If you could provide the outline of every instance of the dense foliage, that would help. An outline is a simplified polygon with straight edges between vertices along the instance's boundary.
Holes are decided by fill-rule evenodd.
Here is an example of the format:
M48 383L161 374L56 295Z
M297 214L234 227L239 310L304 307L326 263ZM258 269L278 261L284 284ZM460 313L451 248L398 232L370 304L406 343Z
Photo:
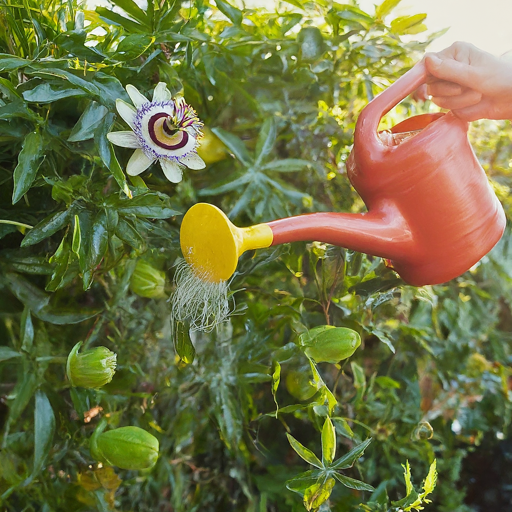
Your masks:
M91 11L71 0L0 0L0 389L0 500L4 511L286 511L413 510L421 505L417 494L434 488L433 461L437 458L438 482L427 510L444 512L499 509L510 502L510 476L506 473L511 415L512 250L510 234L470 272L440 287L407 287L381 260L317 243L299 243L244 255L231 285L237 305L236 315L211 334L193 333L191 346L185 332L171 330L169 305L174 265L180 255L178 231L182 213L201 199L217 204L240 226L293 214L316 211L361 211L365 208L346 178L344 163L351 149L355 120L363 105L418 60L427 43L418 43L413 35L424 30L424 15L396 18L391 10L400 0L386 0L371 13L362 12L355 3L290 0L275 11L239 9L225 1L150 0L144 10L131 0L113 0L112 6ZM114 109L116 98L129 99L123 87L131 83L148 96L160 80L175 94L183 94L207 126L202 153L207 169L187 172L179 186L168 182L156 164L143 175L127 180L123 170L132 150L113 148L105 137L110 130L127 128ZM116 469L93 460L88 443L101 418L102 427L140 427L158 438L160 449L155 467L141 471ZM509 214L511 130L503 123L480 123L471 132L477 152ZM117 354L117 370L111 382L97 390L71 386L66 376L66 356L80 340L83 351L104 345ZM358 331L363 342L347 363L309 362L301 342L310 329L329 324ZM408 98L384 123L433 108Z

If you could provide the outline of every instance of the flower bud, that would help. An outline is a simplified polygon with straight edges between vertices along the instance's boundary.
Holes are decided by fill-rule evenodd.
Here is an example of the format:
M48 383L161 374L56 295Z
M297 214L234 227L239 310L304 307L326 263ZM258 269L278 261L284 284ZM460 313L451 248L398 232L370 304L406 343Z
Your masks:
M304 348L305 354L316 362L328 362L334 364L353 355L355 351L361 344L361 339L358 333L352 329L332 326L321 326L310 330L300 336L300 343Z
M68 357L66 370L68 378L72 386L76 387L93 388L100 388L111 381L115 372L117 355L105 347L97 347L78 353L82 342L78 342L73 348Z
M142 297L149 298L158 298L164 296L165 278L165 273L156 269L144 260L138 260L134 271L131 278L130 287L133 292Z
M108 431L104 431L107 425L106 421L102 420L90 440L90 448L91 456L96 460L105 464L129 470L140 470L152 468L157 462L159 451L159 444L158 439L146 431L138 427L132 426L122 427Z

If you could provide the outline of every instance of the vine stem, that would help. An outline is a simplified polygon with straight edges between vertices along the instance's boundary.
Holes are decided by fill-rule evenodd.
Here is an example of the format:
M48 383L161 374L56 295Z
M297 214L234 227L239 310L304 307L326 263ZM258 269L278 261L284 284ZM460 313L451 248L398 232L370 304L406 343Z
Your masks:
M7 220L0 219L0 224L8 224L26 228L31 229L33 229L34 226L33 226L15 221Z

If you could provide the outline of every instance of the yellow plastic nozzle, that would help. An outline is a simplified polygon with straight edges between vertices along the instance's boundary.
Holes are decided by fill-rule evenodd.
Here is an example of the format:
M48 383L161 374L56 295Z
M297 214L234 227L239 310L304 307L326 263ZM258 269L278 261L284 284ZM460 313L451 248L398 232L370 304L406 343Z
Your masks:
M245 251L250 250L269 247L273 240L273 234L271 228L266 224L261 224L245 228L239 228L232 224L226 215L218 207L205 203L198 203L188 210L183 220L180 233L180 244L184 258L198 276L207 281L214 282L227 281L233 274L237 267L238 259Z

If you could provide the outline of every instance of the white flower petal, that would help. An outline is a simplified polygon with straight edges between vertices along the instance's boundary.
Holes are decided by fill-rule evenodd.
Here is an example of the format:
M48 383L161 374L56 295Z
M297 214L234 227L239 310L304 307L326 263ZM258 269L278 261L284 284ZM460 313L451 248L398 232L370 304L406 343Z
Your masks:
M136 136L132 131L120 131L118 132L111 132L107 134L107 139L112 143L118 146L128 148L139 148L140 145Z
M196 170L202 169L206 167L205 163L200 156L196 153L190 153L185 156L179 158L180 163L191 169Z
M179 183L182 179L183 171L179 164L172 160L160 159L160 163L163 171L166 177L170 182L175 183Z
M141 149L137 149L133 154L128 162L126 171L128 175L134 176L138 175L144 171L153 163L154 159L149 159Z
M127 124L133 129L134 127L134 122L137 110L135 108L124 101L120 99L116 99L116 107L120 115Z
M138 108L144 104L149 102L149 100L132 85L130 84L126 85L126 90L136 108Z
M162 82L159 82L155 88L154 90L153 97L153 102L162 101L167 101L171 99L171 93L168 91L166 83Z

